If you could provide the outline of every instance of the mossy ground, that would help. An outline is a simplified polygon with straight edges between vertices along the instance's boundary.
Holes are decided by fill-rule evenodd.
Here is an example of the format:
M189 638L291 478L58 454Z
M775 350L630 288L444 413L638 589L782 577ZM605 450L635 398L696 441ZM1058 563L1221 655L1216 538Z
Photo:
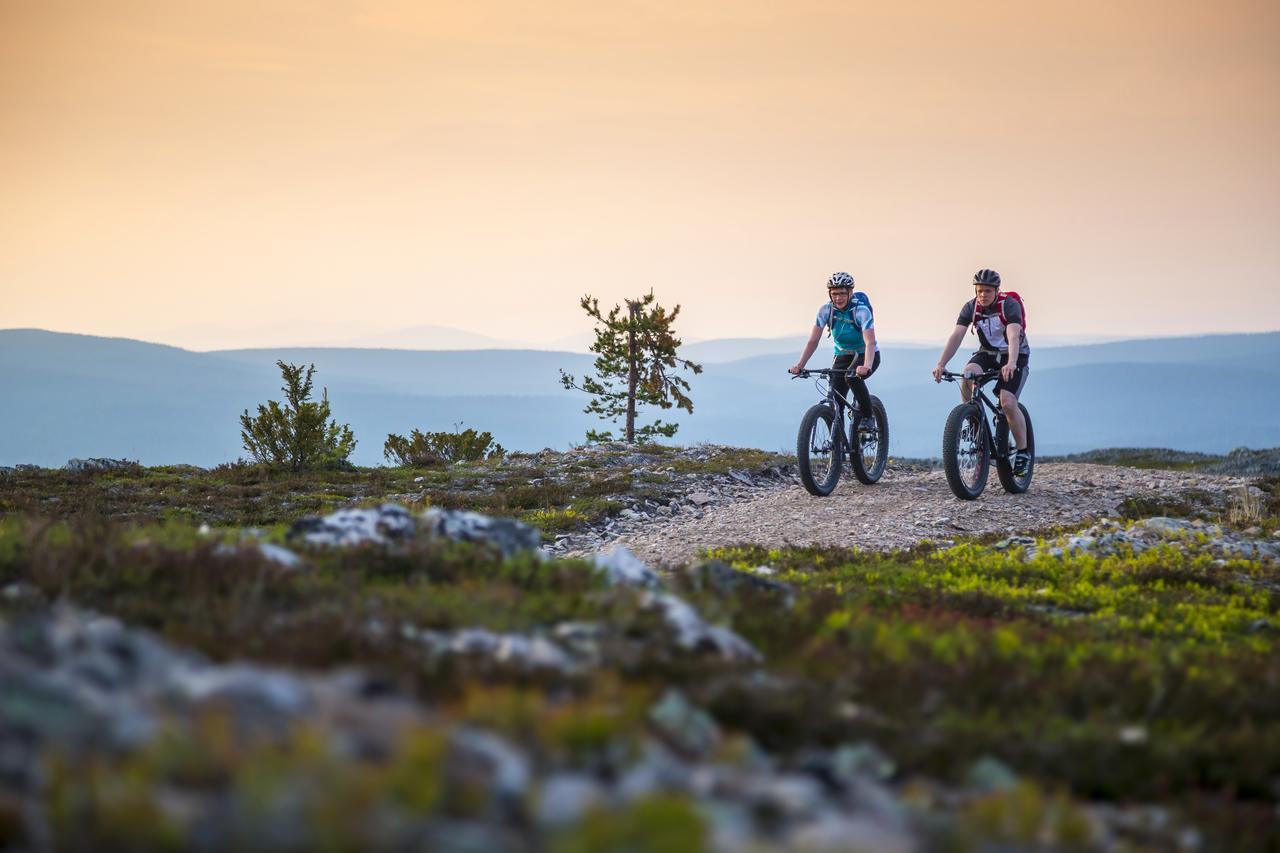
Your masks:
M20 470L0 477L0 517L20 514L65 520L83 514L140 522L182 520L226 528L265 527L288 524L304 515L325 513L344 506L392 499L418 509L430 505L518 517L551 534L593 522L620 510L622 497L644 498L676 493L686 475L751 471L789 462L785 456L752 449L714 447L700 460L673 446L650 444L559 459L541 454L513 454L497 459L418 468L408 467L293 472L240 462L206 470L183 465L148 468L134 465L107 471L74 473L56 469Z
M672 685L711 714L733 743L755 743L783 761L809 747L869 740L892 757L903 798L925 812L934 808L931 784L961 785L977 760L997 757L1022 778L1017 787L973 800L945 827L946 844L1084 844L1086 804L1159 804L1200 827L1210 850L1280 847L1280 568L1250 561L1216 561L1192 540L1130 557L1020 557L978 542L885 555L843 550L726 547L711 555L747 571L766 565L795 590L793 601L764 589L717 590L692 573L673 576L669 584L709 620L730 626L764 653L764 677L733 671L704 658L657 652L612 661L590 676L570 678L431 667L398 628L525 631L568 620L607 622L638 638L659 630L634 591L609 589L584 561L501 560L486 548L419 540L403 548L310 552L304 571L286 571L239 542L234 526L260 526L277 539L296 516L341 503L424 487L445 494L465 480L478 509L592 514L631 487L632 473L587 465L543 491L487 498L483 463L463 471L428 469L285 476L242 467L215 471L141 469L116 475L20 474L0 491L0 587L18 580L223 660L245 659L318 671L349 663L385 674L432 711L431 719L404 733L402 748L383 758L339 759L304 728L282 741L240 742L214 717L160 738L138 755L99 755L87 765L49 754L47 804L55 832L69 846L184 847L186 840L153 791L227 790L236 802L266 811L279 798L296 797L335 847L376 845L364 817L383 808L450 817L475 816L476 798L443 783L445 732L465 723L500 732L522 746L542 766L594 772L626 765L650 729L646 709ZM550 846L574 849L702 847L701 820L689 801L658 796L619 812L596 812ZM1259 480L1265 496L1257 511L1268 530L1280 516L1280 479ZM0 800L0 841L14 831L16 815Z
M0 526L0 586L19 579L221 659L242 658L319 670L352 663L388 674L438 713L441 723L412 735L422 749L345 771L307 740L215 751L206 736L163 740L142 756L99 758L100 769L52 776L55 814L92 800L105 841L145 824L165 838L166 824L148 811L148 784L207 784L210 775L247 796L263 797L305 775L321 811L403 797L445 815L468 807L440 793L438 744L445 726L468 723L505 733L546 765L585 769L626 762L647 729L645 710L666 687L679 686L733 737L745 737L783 758L808 747L870 740L892 757L900 777L960 785L976 760L995 756L1024 778L1024 786L974 805L952 831L1016 840L1018 827L1057 821L1059 837L1069 838L1083 802L1160 803L1199 822L1213 839L1264 845L1278 838L1273 804L1280 781L1280 569L1245 561L1216 562L1207 554L1171 545L1135 557L1041 556L1028 560L978 544L887 555L835 550L727 547L712 555L748 571L765 564L796 591L791 606L768 590L717 591L691 574L672 577L672 586L710 620L730 625L765 654L767 679L727 672L712 661L658 655L612 664L584 680L426 669L414 646L398 640L396 627L528 630L567 620L601 620L639 636L655 629L634 592L608 589L583 561L500 560L485 548L421 541L393 554L375 549L312 553L307 571L283 571L250 550L219 552L213 539L180 520L141 525L81 518L52 524L12 518ZM636 816L590 817L581 837L628 838ZM694 819L686 807L661 801L645 808L669 809L676 825ZM412 785L405 761L422 771Z

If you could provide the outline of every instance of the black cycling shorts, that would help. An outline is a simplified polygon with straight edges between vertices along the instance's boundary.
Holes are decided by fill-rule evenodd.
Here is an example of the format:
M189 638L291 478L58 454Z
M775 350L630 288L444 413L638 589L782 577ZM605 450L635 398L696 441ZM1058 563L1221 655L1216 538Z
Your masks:
M880 365L881 355L877 349L870 367L870 372L867 377L858 377L854 369L865 364L865 353L852 354L848 353L836 356L833 363L833 369L846 372L832 374L831 383L836 392L844 397L851 390L861 410L870 410L870 396L864 383L864 379L869 379Z
M997 393L1008 389L1017 399L1025 386L1029 373L1029 356L1025 354L1019 354L1011 381L1006 382L1003 378L997 380L996 389ZM993 352L980 350L974 353L969 360L969 364L975 365L983 372L988 372L1004 366L1008 360L1007 352L998 354Z

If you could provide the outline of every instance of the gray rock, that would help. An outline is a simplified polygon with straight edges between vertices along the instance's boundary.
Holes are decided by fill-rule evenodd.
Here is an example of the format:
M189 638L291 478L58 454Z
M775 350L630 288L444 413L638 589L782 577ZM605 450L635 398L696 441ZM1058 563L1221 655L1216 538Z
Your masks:
M718 560L711 560L690 570L689 575L697 587L711 589L718 592L733 594L745 589L775 595L789 608L794 602L794 590L790 585L769 579L759 574L740 571Z
M817 815L826 804L826 798L820 783L809 775L787 773L764 778L756 787L751 797L753 809L759 814L763 813L771 822L780 819L792 821Z
M731 630L706 623L692 606L673 595L666 593L647 593L643 605L661 610L667 623L674 632L676 642L680 647L692 651L711 652L728 661L740 663L756 663L763 659L759 652L746 641Z
M504 558L526 551L537 553L542 543L541 535L536 528L514 519L493 517L471 511L431 508L423 515L424 527L432 535L444 537L452 540L487 544L496 548Z
M555 829L577 823L591 810L606 805L608 798L606 790L591 777L581 774L562 774L553 775L546 779L540 787L535 808L536 821L542 826Z
M990 756L984 756L972 764L966 775L966 783L984 794L1010 790L1016 786L1018 779L1017 775L1005 764L1000 760Z
M552 630L553 638L578 661L590 666L598 665L602 661L601 642L606 632L604 626L597 623L583 622L564 622L556 625Z
M34 608L44 606L47 601L44 595L38 588L31 584L19 581L6 585L0 592L0 603L19 608Z
M494 734L474 729L464 728L454 732L450 738L445 767L446 784L450 787L483 792L489 796L491 805L502 813L518 813L530 786L531 770L529 761L520 749Z
M662 581L658 573L648 566L623 545L618 545L606 554L595 554L591 560L598 570L603 572L611 585L639 587L654 589L662 587Z
M1194 525L1190 522L1183 520L1166 517L1154 517L1143 521L1142 526L1147 530L1163 536L1181 533L1193 529Z
M552 672L567 676L580 671L585 667L553 641L542 634L496 633L480 628L468 628L453 632L419 631L408 625L400 627L401 638L420 642L434 658L458 657L478 659L509 670L524 672Z
M134 468L138 466L137 462L122 459L100 458L92 458L82 459L72 458L63 466L63 470L73 473L98 472L126 468Z
M687 789L690 773L690 767L661 742L648 738L644 744L642 758L624 771L615 786L615 793L623 802L630 802L663 791L682 791Z
M705 756L720 743L721 735L718 727L709 714L688 702L681 691L672 687L666 691L660 700L649 709L649 720L667 743L685 755L696 758Z
M300 539L307 545L330 547L347 547L371 544L382 545L411 538L415 531L414 520L406 508L395 504L384 504L375 508L351 508L339 510L324 517L305 517L294 523L287 535L288 540Z
M265 558L287 568L298 568L301 564L301 559L297 554L282 546L272 543L259 543L257 547Z
M697 507L702 507L715 503L715 497L705 492L697 491L686 496L687 501Z
M1036 545L1036 541L1033 537L1023 536L1012 536L996 543L993 547L997 550L1008 550L1021 547L1021 548L1032 547Z
M1089 553L1094 550L1096 539L1091 536L1085 536L1077 535L1068 538L1066 549L1068 553L1075 554Z
M881 781L885 781L891 778L897 769L893 760L874 745L865 741L852 744L845 744L834 750L831 756L831 772L834 779L844 787L851 787L856 779L865 777Z
M216 555L224 557L233 557L242 551L240 549L250 549L256 552L269 561L286 568L298 568L301 564L301 557L285 547L271 543L260 543L253 542L238 546L225 543L218 544L213 551Z
M210 666L177 670L170 676L169 688L188 701L198 703L217 701L228 702L242 719L252 719L265 714L275 718L294 718L307 712L312 704L310 691L301 679L286 672L266 669L247 664L234 664L227 666Z
M107 712L103 705L77 690L73 682L56 674L41 671L24 662L0 656L0 681L5 685L0 694L0 730L23 733L39 742L49 741L87 745L97 740L105 727Z

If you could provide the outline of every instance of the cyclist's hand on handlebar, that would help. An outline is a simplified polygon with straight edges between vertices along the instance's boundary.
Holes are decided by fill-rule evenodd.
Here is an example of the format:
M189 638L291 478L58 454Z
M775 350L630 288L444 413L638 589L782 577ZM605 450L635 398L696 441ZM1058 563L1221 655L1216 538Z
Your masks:
M931 373L936 383L940 383L945 367L941 364L937 364Z
M788 372L794 376L798 376L802 373L804 368L798 364L788 368Z
M858 377L864 378L870 375L870 369L864 365L855 368L855 372Z

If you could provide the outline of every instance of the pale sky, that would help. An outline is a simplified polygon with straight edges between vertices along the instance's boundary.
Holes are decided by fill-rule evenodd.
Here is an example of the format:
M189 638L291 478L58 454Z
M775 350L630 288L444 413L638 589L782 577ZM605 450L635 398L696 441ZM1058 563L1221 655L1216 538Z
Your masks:
M1280 329L1280 2L811 2L361 2L0 0L0 325L134 337L193 347L340 341L420 325L450 326L509 340L549 342L590 328L576 301L585 292L609 303L654 289L661 303L683 305L679 328L687 339L803 334L811 324L831 271L849 270L872 298L883 339L943 340L979 266L994 266L1028 303L1029 335L1138 336Z

